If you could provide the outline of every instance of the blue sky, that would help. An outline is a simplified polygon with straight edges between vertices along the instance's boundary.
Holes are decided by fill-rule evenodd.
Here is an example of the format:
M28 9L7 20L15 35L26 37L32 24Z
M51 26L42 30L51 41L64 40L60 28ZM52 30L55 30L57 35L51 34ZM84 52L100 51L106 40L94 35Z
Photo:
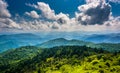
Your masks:
M72 31L96 31L94 32L99 31L104 32L108 31L109 32L114 32L112 31L118 32L120 29L120 1L118 0L78 0L1 0L0 3L0 32L19 31L27 31L25 32L32 31Z
M25 14L24 13L24 12L33 10L34 9L30 7L25 5L27 3L29 3L34 4L32 3L36 4L38 2L44 2L49 4L51 8L51 9L55 10L55 11L57 14L61 12L68 14L72 17L74 16L74 12L78 10L77 7L80 5L85 4L85 0L6 0L9 6L8 8L11 14L12 12L12 15L15 15L17 13L21 15ZM116 3L110 2L110 4L112 7L112 12L114 16L120 16L120 4L118 3Z
M83 0L6 0L9 6L8 8L9 10L12 14L13 15L17 13L21 15L25 14L24 13L24 12L33 10L34 9L28 6L26 6L26 3L34 4L32 3L36 4L38 2L43 2L48 3L51 8L51 9L55 10L55 11L57 14L61 12L68 14L71 14L69 15L74 16L74 12L77 11L77 7L80 5L85 3L85 1Z

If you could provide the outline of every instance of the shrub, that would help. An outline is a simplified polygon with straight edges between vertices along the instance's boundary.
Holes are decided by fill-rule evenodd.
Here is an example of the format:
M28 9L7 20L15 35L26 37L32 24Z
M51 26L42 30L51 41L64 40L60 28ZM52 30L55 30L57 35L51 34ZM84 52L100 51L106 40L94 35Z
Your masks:
M104 73L104 70L99 70L100 73Z

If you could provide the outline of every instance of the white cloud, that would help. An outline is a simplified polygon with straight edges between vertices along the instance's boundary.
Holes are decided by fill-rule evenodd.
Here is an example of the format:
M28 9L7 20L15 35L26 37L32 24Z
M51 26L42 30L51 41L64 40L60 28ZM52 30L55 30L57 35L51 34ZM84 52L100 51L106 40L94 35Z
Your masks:
M7 3L4 1L3 0L0 0L0 29L11 29L11 28L14 28L15 29L17 28L17 29L20 29L19 25L18 24L16 24L16 22L13 21L12 19L10 19L11 15L9 12L7 8L7 6L8 6ZM1 32L2 30L0 30ZM4 31L4 30L3 31Z
M100 2L105 3L107 1L105 0L86 0L86 3L93 3L94 2L95 3Z
M31 30L39 31L43 30L44 31L54 31L52 30L61 31L109 31L120 30L120 17L113 17L111 11L111 6L103 0L86 0L86 4L82 5L78 7L79 12L75 12L76 16L72 18L70 18L68 14L65 14L61 12L59 14L55 14L55 11L51 9L49 5L45 3L41 2L38 2L37 5L33 4L27 4L27 5L35 8L41 11L41 14L37 15L39 14L35 11L28 12L24 13L30 16L35 19L34 19L30 21L24 20L24 17L22 21L18 24L20 25L16 24L13 20L12 21L9 17L3 18L0 17L0 28L16 28L20 28L24 31L33 31ZM7 9L7 6L4 8L9 12ZM36 19L38 18L40 18L41 19Z
M31 21L23 23L22 24L26 25L27 29L47 30L46 29L49 31L50 30L67 31L79 31L77 30L82 31L101 31L116 30L120 30L118 29L120 26L120 22L119 18L116 18L111 15L112 14L111 11L111 7L108 3L107 4L105 0L86 0L86 4L79 6L78 9L80 12L76 12L76 17L71 18L70 19L68 14L66 14L62 13L62 12L58 14L55 14L55 11L51 9L49 5L45 3L41 2L38 2L37 5L33 4L34 5L30 4L27 5L35 8L41 11L43 13L40 15L47 19L51 21L43 20L39 20Z
M59 24L68 24L70 21L69 15L68 14L58 13L60 14L56 15L56 19Z
M48 4L47 4L43 2L37 2L37 5L31 5L35 8L41 10L43 16L48 19L52 19L55 20L55 14L54 10L51 9Z
M109 20L109 18L111 14L111 7L107 2L106 4L105 0L86 0L86 2L87 4L82 5L77 8L81 11L80 13L76 13L77 20L82 24L84 25L88 25L101 24L102 25L105 21Z
M32 30L30 29L35 30L39 30L37 31L43 30L47 30L47 31L52 29L53 26L54 28L54 24L56 23L47 21L41 20L35 20L33 21L22 21L20 24L20 25L23 29L24 30ZM55 26L56 28L56 25Z
M52 20L54 20L61 24L64 24L68 22L69 20L69 15L67 14L63 14L62 12L58 14L55 14L55 11L51 9L49 5L43 2L37 2L37 5L33 4L34 5L29 4L25 4L27 5L35 8L41 11L43 13L41 15L47 19Z
M39 18L40 17L37 12L33 10L34 11L29 12L25 12L25 14L33 18Z
M19 25L17 24L12 20L8 18L3 18L5 19L0 18L0 22L4 24L4 27L2 24L0 27L2 27L5 28L3 27L8 28L19 28Z
M11 15L7 9L7 5L8 7L7 3L1 0L0 1L0 18L12 17L11 16Z

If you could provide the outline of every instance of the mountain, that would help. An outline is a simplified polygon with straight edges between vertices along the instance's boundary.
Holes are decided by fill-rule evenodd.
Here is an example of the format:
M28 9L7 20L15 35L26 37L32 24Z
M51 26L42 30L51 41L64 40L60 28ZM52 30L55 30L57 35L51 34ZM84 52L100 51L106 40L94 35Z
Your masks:
M0 52L6 51L6 50L10 49L14 49L22 46L26 46L28 45L32 46L36 45L42 47L48 48L56 46L67 45L85 45L87 44L88 48L89 46L95 48L93 47L98 47L101 45L95 45L97 44L104 43L102 44L106 43L106 45L114 45L118 44L117 46L119 45L120 41L120 33L116 33L102 34L92 34L84 33L86 34L68 32L64 33L62 32L57 33L53 34L49 33L24 33L14 34L4 35L0 35ZM119 49L119 47L116 47L112 48L112 46L106 49L115 49L113 48L117 49L115 48ZM67 39L74 39L72 40L65 40ZM101 44L103 47L101 48L103 48L105 47ZM53 39L55 40L52 40ZM94 43L91 43L92 42Z
M120 51L120 43L115 43L117 44L113 43L98 43L100 44L95 44L96 48L102 48L109 51Z
M41 44L36 45L36 46L44 48L51 48L57 46L68 46L66 45L73 46L84 46L84 45L88 47L97 48L102 48L109 51L119 51L120 49L120 43L95 43L82 41L78 40L74 40L73 38L73 40L69 40L62 38L58 38L56 39L55 39L45 42Z
M97 43L120 43L120 33L112 33L110 34L98 34L86 35L84 38L85 42L86 41Z
M98 32L96 33L92 33L88 32L90 33L82 32L83 33L79 32L52 32L46 33L40 32L42 33L38 33L36 34L40 34L41 37L45 39L45 41L46 41L58 38L73 39L85 41L96 43L120 43L120 33L102 33Z
M32 50L32 48L35 50L34 47L27 47L27 48L25 47L21 49L21 48L16 49L16 51L12 51L12 53L6 53L1 56L1 58L0 62L2 61L4 56L6 57L5 61L3 61L3 63L0 63L0 72L3 73L93 73L91 72L98 73L119 73L120 67L120 52L114 52L114 53L106 51L102 49L90 48L91 47L81 46L58 46L60 47L55 47L47 49L37 49L37 51L42 50L41 52L34 56L30 58L28 58L27 57L30 57L29 53L30 54L31 54L29 50ZM11 60L13 57L13 62L11 62L8 64L5 63L7 61ZM24 52L26 55L25 55L26 57L27 59L25 59L24 55ZM19 59L15 59L18 57L22 57L21 58ZM21 56L18 54L21 53ZM25 51L23 50L27 50L28 51ZM23 52L23 56L22 54L23 51ZM28 52L27 54L26 53L27 52ZM23 57L23 59L21 59L22 58Z
M92 44L94 43L81 41L80 40L76 40L72 39L74 40L69 40L62 38L58 38L56 39L50 40L41 44L36 45L36 46L44 48L51 48L56 46L60 46L73 45L77 45L82 46Z
M42 49L34 46L23 46L25 47L21 47L16 49L11 49L4 52L0 53L0 66L12 64L15 64L23 60L30 59L37 55L38 54L42 52Z
M16 48L23 46L31 45L35 45L39 43L41 42L39 41L42 41L40 37L36 35L29 33L20 33L22 34L18 34L4 35L0 35L0 52L1 52L5 51L9 49Z

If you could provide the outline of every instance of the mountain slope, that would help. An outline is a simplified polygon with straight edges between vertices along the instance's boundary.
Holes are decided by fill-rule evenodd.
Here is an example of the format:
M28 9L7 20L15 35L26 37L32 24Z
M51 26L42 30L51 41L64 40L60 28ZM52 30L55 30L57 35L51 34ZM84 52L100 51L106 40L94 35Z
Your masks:
M109 51L119 51L120 49L120 43L115 43L117 44L113 43L100 43L96 44L91 42L87 42L78 40L69 40L62 38L58 38L56 39L55 39L45 42L41 44L36 45L36 46L44 48L51 48L57 46L68 46L66 45L73 46L71 45L78 46L84 46L84 45L88 47L97 48L102 48Z
M109 51L113 52L116 51L120 51L120 43L115 43L117 44L113 43L98 43L100 44L95 44L96 46L96 48L102 48Z
M82 46L92 44L94 44L90 42L86 42L78 40L69 40L62 38L58 38L56 39L55 39L45 42L41 44L36 45L36 46L44 48L51 48L56 46L60 46L71 45L77 45Z
M11 49L2 53L0 53L0 69L1 67L2 66L9 65L18 63L19 62L23 60L30 59L37 55L37 54L42 52L42 49L38 48L34 46L24 46L26 47L22 47L15 49Z
M120 43L120 33L113 33L109 34L98 34L86 35L84 39L86 41L97 43Z
M0 52L2 52L8 50L9 49L17 48L22 46L27 46L28 45L34 46L34 45L39 44L38 46L42 46L42 47L48 47L48 48L53 46L60 46L60 45L65 45L66 44L66 45L79 45L83 43L83 45L87 43L89 44L88 46L91 45L94 46L94 45L92 45L93 43L114 43L114 44L120 43L120 33L110 33L110 34L88 34L87 32L86 34L75 33L75 32L73 33L71 32L71 33L68 33L66 32L66 33L63 33L63 32L62 33L55 33L55 34L51 34L51 33L37 33L37 35L30 33L9 34L9 35L3 35L2 34L0 35L0 45L1 47L0 47ZM54 40L55 42L52 42L53 40L50 41L52 42L51 44L49 43L45 45L45 43L47 43L47 42L45 42L46 41L50 40L50 39L61 38L61 39L59 39L58 41L57 40ZM62 38L68 38L68 39L76 39L76 40L67 40ZM77 41L77 40L80 40L80 41ZM90 43L90 42L93 42L93 43ZM40 44L40 43L43 43L43 44ZM45 43L43 43L44 41ZM73 42L72 44L71 42ZM54 45L52 43L54 43ZM86 42L83 42L86 41ZM58 34L56 35L56 34ZM64 41L62 42L62 41ZM68 41L70 41L68 42ZM61 40L61 41L60 40Z
M23 34L18 34L4 35L0 35L0 44L1 48L0 46L0 52L1 52L5 51L9 49L21 47L21 46L34 45L39 43L41 39L39 36L29 33L21 33Z
M15 73L13 72L20 73L87 73L91 72L98 73L118 73L120 70L120 53L111 53L107 51L105 51L101 49L97 49L84 46L61 46L59 47L55 47L48 49L43 49L43 51L36 56L31 59L23 60L16 64L11 65L6 68L4 67L6 66L1 66L0 70L1 72L2 73L6 73L4 72L11 73Z

